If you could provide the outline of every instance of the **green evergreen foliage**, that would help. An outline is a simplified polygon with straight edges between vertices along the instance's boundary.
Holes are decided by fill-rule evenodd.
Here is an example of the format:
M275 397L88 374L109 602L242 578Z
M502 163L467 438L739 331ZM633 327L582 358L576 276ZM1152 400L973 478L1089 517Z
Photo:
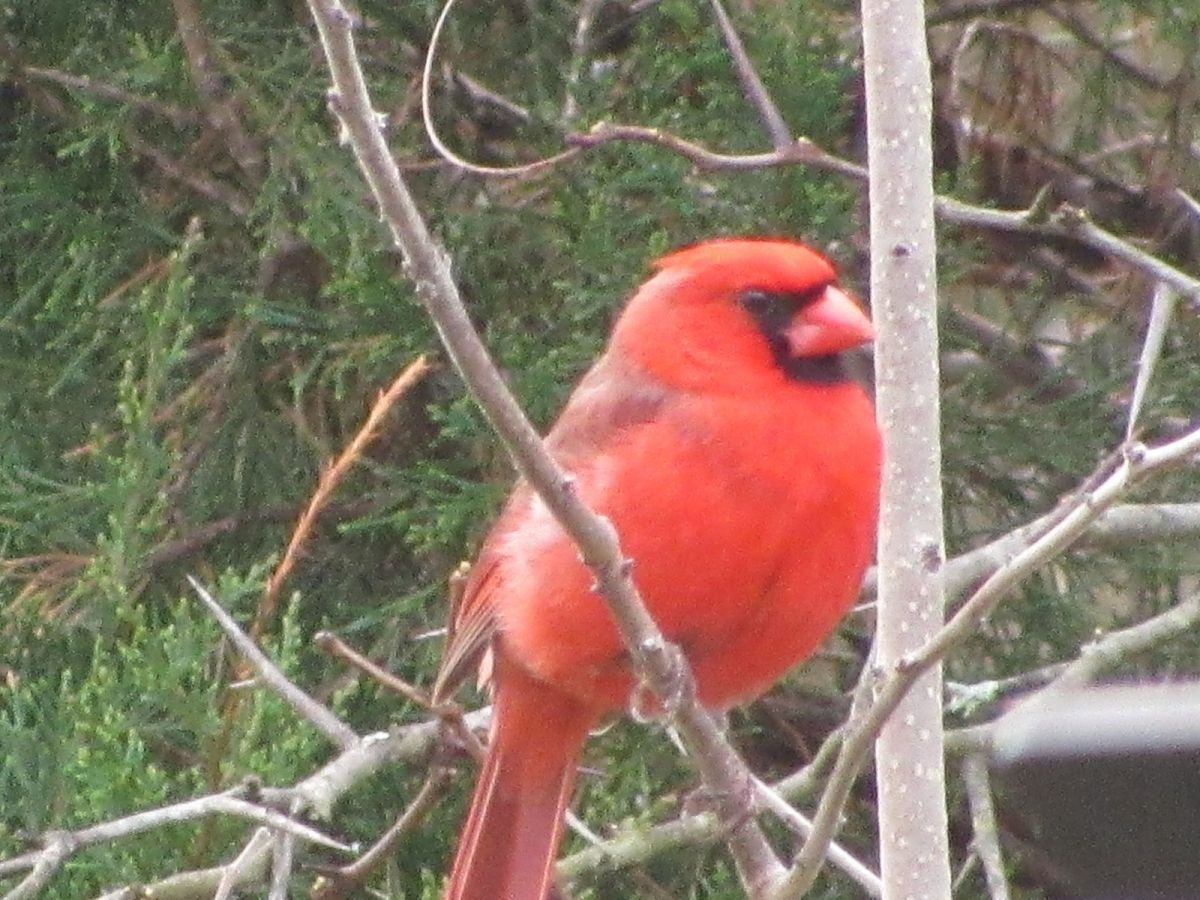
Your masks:
M328 760L332 747L268 692L248 689L228 734L224 717L235 658L182 580L194 572L246 626L323 467L356 432L380 389L436 341L324 104L327 80L302 3L214 0L201 4L214 65L261 160L236 159L204 114L170 3L20 0L0 7L0 860L46 829L79 827L232 785L248 776L287 787ZM704 174L659 147L613 143L533 180L481 180L434 164L409 93L438 5L363 1L361 39L376 103L391 114L393 148L453 261L472 315L535 422L547 426L571 385L598 351L613 315L654 254L709 235L787 233L829 248L862 291L861 212L853 185L805 167ZM392 410L378 439L340 487L290 581L264 644L282 670L364 733L425 716L373 685L343 682L346 667L311 647L313 633L334 630L411 683L429 684L440 643L420 637L445 622L445 578L478 540L512 480L505 456L445 363ZM1143 321L1136 305L1069 291L1044 272L1016 290L973 278L990 255L1014 253L967 234L946 243L947 305L986 315L1020 340L1062 333L1054 373L1015 385L992 349L948 316L945 345L983 358L943 394L951 551L966 550L1045 511L1117 443ZM729 154L768 146L703 4L666 0L631 19L620 2L602 6L616 20L580 66L573 130L604 120L658 126ZM443 59L529 111L519 127L439 78L435 119L458 153L487 164L511 164L560 150L575 11L570 3L463 4L448 30ZM1194 548L1142 547L1072 555L1031 581L948 670L955 680L1000 677L1073 656L1092 633L1164 610L1198 563ZM737 16L747 46L793 132L850 155L857 106L842 4L783 0ZM622 723L588 750L602 777L586 778L578 812L587 822L653 825L678 811L694 778L660 734ZM247 824L226 819L153 831L79 854L57 878L49 896L75 898L229 860L246 841ZM650 877L672 897L739 897L734 870L717 849L667 852L638 873L605 873L584 883L579 898L641 897ZM390 897L433 898L451 850L465 788L460 786L399 849L373 887ZM420 785L423 772L390 769L354 789L339 807L329 832L366 845L385 829ZM1196 416L1198 322L1182 315L1172 329L1145 421ZM769 777L795 770L830 728L801 716L783 740L754 713L734 718L735 735L762 754ZM826 667L779 690L837 713L855 667L840 644ZM1113 116L1099 68L1064 134L1064 147L1096 148ZM1196 42L1191 6L1156 4L1154 40L1178 49ZM1130 667L1129 676L1200 669L1195 640ZM989 201L985 176L966 165L942 176L955 192ZM1195 497L1195 478L1184 473L1141 494L1147 500ZM860 855L871 857L866 797L847 830ZM820 881L819 897L859 896L833 874ZM848 625L846 648L862 645L862 617ZM94 79L90 87L64 85L46 71ZM308 862L342 861L307 849ZM1053 390L1066 374L1079 389Z

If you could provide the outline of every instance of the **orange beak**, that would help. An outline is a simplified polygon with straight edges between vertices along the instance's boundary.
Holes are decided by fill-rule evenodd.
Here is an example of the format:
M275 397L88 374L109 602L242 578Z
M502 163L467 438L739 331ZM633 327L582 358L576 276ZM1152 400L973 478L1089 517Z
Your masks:
M870 341L874 335L873 327L867 315L852 296L836 287L829 286L817 301L804 307L783 332L793 356L800 358L831 355Z

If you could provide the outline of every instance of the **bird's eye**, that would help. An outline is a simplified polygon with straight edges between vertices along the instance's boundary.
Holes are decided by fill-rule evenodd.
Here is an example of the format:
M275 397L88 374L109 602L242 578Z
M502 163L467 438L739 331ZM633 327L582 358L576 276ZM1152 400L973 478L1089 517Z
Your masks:
M773 296L765 291L759 290L747 290L739 295L739 303L752 314L765 313L775 300Z
M795 298L790 294L774 292L758 289L748 289L737 296L739 303L755 321L759 328L769 335L777 332L787 326L796 311Z

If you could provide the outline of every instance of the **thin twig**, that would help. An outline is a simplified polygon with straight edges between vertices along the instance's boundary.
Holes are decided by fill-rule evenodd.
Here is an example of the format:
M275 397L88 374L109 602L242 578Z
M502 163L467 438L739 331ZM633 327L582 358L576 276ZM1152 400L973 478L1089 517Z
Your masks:
M865 181L867 173L864 167L827 153L810 140L802 137L779 149L755 154L726 154L717 152L660 128L600 122L587 131L568 135L566 140L575 147L591 149L615 142L631 142L651 144L672 151L693 163L698 169L706 171L750 171L774 167L802 164Z
M1165 77L1116 51L1090 29L1086 23L1074 11L1058 8L1052 4L1047 4L1047 14L1061 24L1082 43L1097 51L1104 59L1142 87L1157 91L1167 91L1173 86L1173 80Z
M272 836L272 865L271 880L267 900L288 900L291 877L294 865L296 841L295 835L283 832L278 832ZM291 804L290 812L294 817L302 812L303 802L297 797Z
M493 167L476 165L458 156L442 142L433 123L429 98L434 52L442 28L454 1L449 0L436 23L426 58L422 95L422 109L428 135L437 152L447 161L464 170L484 177L524 177L540 173L573 159L582 150L592 150L614 142L636 142L659 146L683 157L703 171L750 171L781 166L802 165L848 177L860 183L867 181L867 168L829 153L803 136L770 152L747 154L722 154L660 128L599 122L586 132L567 134L568 149L552 156L516 167ZM1200 281L1087 220L1078 210L1064 209L1047 220L1040 210L1003 211L974 206L944 195L935 197L935 212L941 220L976 228L1024 234L1044 239L1072 239L1120 260L1162 282L1169 284L1200 306Z
M576 18L576 24L571 45L571 54L566 82L564 103L561 119L565 128L574 121L578 112L577 89L581 80L589 47L591 30L598 12L603 5L604 0L581 0Z
M437 49L444 26L456 0L446 0L434 25L426 52L422 74L421 89L421 111L426 134L431 144L440 156L462 170L484 176L527 177L547 171L579 154L579 148L570 148L550 157L527 164L510 167L500 167L484 166L469 162L452 151L441 139L433 120L431 100L431 90L432 76ZM351 27L352 18L339 1L335 8L348 17L345 24ZM323 39L328 56L329 43ZM315 0L309 0L311 8ZM318 13L314 7L314 17Z
M1161 544L1173 541L1194 541L1200 534L1200 502L1172 504L1131 504L1115 506L1105 511L1079 540L1078 546L1088 547L1119 548L1145 543ZM1056 513L1052 512L1023 525L977 549L963 553L950 561L947 566L947 587L948 605L954 606L965 597L970 590L1016 555L1029 547L1045 532Z
M1004 211L975 206L950 197L938 196L935 200L935 211L941 220L970 227L1023 234L1044 239L1073 240L1120 260L1159 281L1167 283L1189 298L1193 304L1200 305L1200 281L1091 222L1083 212L1064 206L1048 217L1039 209ZM765 153L737 155L719 153L660 129L641 126L600 123L587 132L567 136L574 146L590 149L612 142L631 141L659 146L686 158L700 169L708 171L744 171L788 165L804 165L863 181L867 178L865 168L828 153L806 138L799 138L788 147Z
M163 174L187 187L200 196L226 207L238 218L244 219L250 216L254 207L252 200L241 191L222 182L215 177L199 173L143 138L131 126L123 129L123 138L133 152L153 163Z
M1041 7L1063 2L1085 2L1085 0L960 0L960 2L941 4L927 14L925 21L927 27L935 26L988 15L997 15L1005 12L1019 10L1031 7Z
M263 802L275 806L291 805L297 801L319 819L329 820L336 804L351 790L386 767L399 763L423 765L428 763L443 737L441 723L430 721L395 728L389 733L369 735L312 774L289 788L259 787L256 792ZM138 885L136 893L125 888L105 894L102 900L133 900L148 896L174 896L207 897L217 889L226 868L221 866L178 873L151 884ZM178 822L177 807L168 807L165 812L154 810L136 814L132 829L124 819L95 826L84 835L85 839L97 844L161 826L165 822ZM44 859L44 850L36 850L0 862L0 878L28 870ZM266 871L270 850L263 847L253 860L247 859L243 868L248 877L259 878ZM466 714L466 723L472 728L486 728L490 708ZM196 805L211 802L211 795L182 804L183 810L195 812ZM260 824L278 828L278 818ZM81 832L69 836L78 840Z
M242 120L242 112L236 96L227 88L225 76L217 69L213 59L213 46L204 27L200 12L193 0L172 0L176 18L177 28L191 72L193 83L203 104L207 121L222 138L230 156L254 185L260 184L263 176L266 156L259 140L251 134Z
M280 522L295 521L304 508L294 504L288 504L247 510L197 525L191 530L178 537L158 544L145 557L142 564L147 571L153 570L188 557L198 552L212 542L246 525L263 522ZM335 504L330 504L321 510L320 520L324 522L336 522L365 515L377 508L378 501L367 498Z
M807 839L812 830L812 823L771 786L755 777L754 781L757 800L799 837ZM829 863L839 869L866 891L870 897L883 897L883 885L878 875L835 841L829 845Z
M197 579L188 574L188 582L229 638L266 686L287 702L299 715L314 726L345 751L355 745L361 740L351 727L289 680L255 643L243 632L232 617L226 612Z
M36 853L6 861L9 865L31 857L30 864L19 868L0 869L0 874L31 868L30 874L11 891L4 895L3 900L28 900L38 894L50 881L70 856L79 849L77 838L69 832L57 831L44 835L42 849Z
M1083 647L1078 657L1047 688L1054 691L1080 688L1092 681L1100 674L1117 666L1135 655L1146 652L1175 637L1190 633L1200 621L1200 593L1162 613L1135 625L1111 633Z
M783 150L794 143L791 132L757 72L733 24L720 0L710 0L710 5L727 49L732 59L737 76L747 99L757 112L770 138L773 147L777 150Z
M297 797L323 817L330 816L333 806L352 788L393 762L420 764L428 760L439 739L439 723L427 722L396 729L392 734L365 740L289 790L261 789L264 801L292 803ZM593 870L633 867L674 848L707 844L721 834L721 825L713 814L690 815L652 827L628 829L601 844L564 858L557 868L560 879L574 880ZM1161 614L1123 630L1112 632L1086 648L1072 664L1085 682L1100 673L1175 637L1191 633L1200 621L1200 594ZM828 737L809 766L771 786L794 802L812 795L837 751L842 729ZM993 722L947 732L947 752L955 756L987 751ZM190 896L212 895L225 867L173 875L159 884L188 883ZM42 851L0 862L0 876L28 870ZM484 727L489 710L480 710L466 717L475 728ZM126 900L120 892L106 895L102 900ZM265 871L266 850L256 870Z
M426 692L412 685L379 666L349 645L334 633L326 631L322 631L313 636L313 642L323 651L346 662L393 692L425 709L433 709L431 699Z
M202 117L193 110L131 92L119 87L90 77L37 66L20 66L20 72L25 75L52 82L68 88L82 91L96 96L125 104L134 108L166 118L179 127L195 125L203 121Z
M1005 873L986 762L982 754L975 753L965 756L962 765L962 777L970 808L973 832L972 845L982 864L991 900L1009 900L1008 882Z
M1098 676L1123 664L1133 657L1148 652L1177 637L1190 634L1200 622L1200 593L1163 612L1129 627L1112 632L1081 648L1077 657L1071 661L1054 664L1038 671L1046 680L1042 693L1078 689L1095 680ZM980 752L988 748L996 721L954 730L953 739L948 742L948 753ZM967 686L977 699L975 706L994 702L1014 691L1040 686L1036 684L1022 685L1019 678Z
M165 826L215 816L234 816L294 834L300 839L348 854L354 852L353 848L275 810L246 801L232 792L223 792L140 812L114 820L71 831L56 831L45 834L41 849L0 862L0 875L31 869L31 874L2 900L22 900L33 895L44 886L66 859L78 852L97 844L106 843ZM34 884L36 889L30 892L29 884Z
M715 814L706 813L686 814L678 819L658 824L649 828L627 828L611 838L561 860L556 870L560 880L575 880L588 871L630 868L645 863L655 856L680 847L704 845L720 837L722 832L721 824ZM821 782L836 758L843 729L838 729L828 737L810 763L798 771L769 786L774 793L793 803L810 799L818 794ZM831 863L837 866L837 860L831 858Z
M1130 402L1125 435L1127 441L1133 439L1145 397L1164 346L1164 342L1177 297L1176 289L1160 281L1155 285L1148 324L1137 366L1135 384Z
M251 639L260 640L276 610L281 587L293 570L299 557L301 549L307 540L321 512L344 477L363 454L364 450L377 436L382 422L395 403L428 373L432 366L423 354L407 366L386 390L381 393L369 412L364 423L335 461L322 471L315 489L295 528L281 561L269 578L249 632Z
M451 730L457 739L475 761L482 765L487 750L466 722L463 710L456 703L443 703L435 707L427 693L377 665L331 632L322 631L314 636L314 643L324 651L342 660L388 689L423 708L434 712Z
M977 312L948 306L944 313L952 324L981 346L998 372L1018 385L1037 388L1037 395L1051 399L1063 399L1076 396L1086 388L1084 382L1076 376L1066 371L1034 340L1021 340Z
M257 853L271 843L271 831L266 828L258 828L234 860L225 866L221 879L212 900L229 900L238 886L244 882L249 871L254 868L253 864Z
M396 845L425 819L444 794L451 782L451 771L439 766L432 770L420 789L403 813L372 847L351 864L339 868L324 870L322 879L315 885L311 894L312 900L341 900L362 888L368 878L389 856Z
M1200 304L1200 280L1190 276L1159 258L1134 246L1091 222L1083 212L1069 207L1062 207L1047 218L1039 217L1039 210L1008 211L994 210L973 206L945 196L935 199L936 209L942 220L973 227L1024 234L1043 238L1074 239L1085 245L1120 260L1159 281L1167 283L1189 298L1193 304Z

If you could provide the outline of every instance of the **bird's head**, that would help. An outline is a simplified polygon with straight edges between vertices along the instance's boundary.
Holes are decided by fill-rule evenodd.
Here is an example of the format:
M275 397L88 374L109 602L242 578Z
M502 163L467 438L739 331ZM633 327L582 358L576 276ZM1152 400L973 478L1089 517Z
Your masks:
M821 255L800 243L782 239L718 239L694 245L660 258L655 265L657 272L638 290L618 320L613 337L613 346L666 384L680 388L741 389L783 380L824 383L846 381L843 354L873 338L872 324L858 303L837 285L834 267Z

